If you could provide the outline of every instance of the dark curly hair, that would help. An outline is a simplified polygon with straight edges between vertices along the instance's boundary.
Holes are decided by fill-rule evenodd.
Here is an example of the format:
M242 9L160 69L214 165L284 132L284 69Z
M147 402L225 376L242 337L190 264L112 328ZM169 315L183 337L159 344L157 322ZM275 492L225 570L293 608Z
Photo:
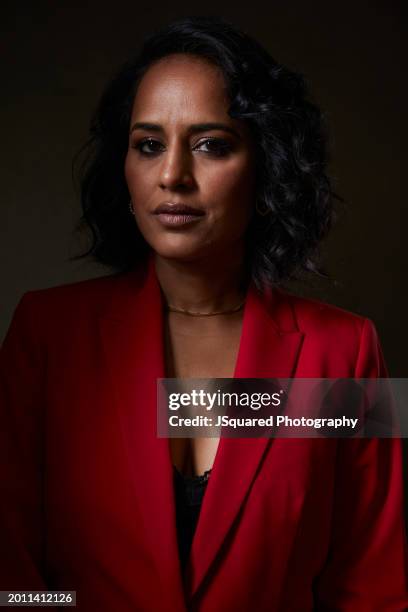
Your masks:
M128 133L132 105L139 82L152 63L170 54L185 53L203 57L220 68L224 76L230 101L229 115L233 118L245 121L250 127L257 147L257 205L247 232L247 265L254 283L259 288L301 276L304 271L326 276L320 265L318 247L333 223L335 198L327 172L326 130L320 109L308 99L304 78L276 62L259 43L220 17L190 17L175 21L145 40L137 56L123 66L105 90L91 122L90 139L74 159L74 172L79 179L83 214L79 226L91 228L92 243L89 249L78 257L91 256L121 272L133 268L148 251L147 245L129 213L129 194L124 175L124 163L128 145Z

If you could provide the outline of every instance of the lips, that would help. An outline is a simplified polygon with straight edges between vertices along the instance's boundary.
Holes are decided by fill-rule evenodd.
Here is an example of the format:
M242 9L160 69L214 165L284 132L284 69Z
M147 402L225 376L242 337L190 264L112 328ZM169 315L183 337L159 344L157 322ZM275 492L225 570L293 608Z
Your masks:
M172 203L164 203L160 205L154 210L154 214L158 215L160 214L173 215L196 216L202 216L205 214L203 210L184 204L180 203Z
M161 225L170 230L182 229L191 227L198 223L205 213L202 209L199 209L186 204L166 202L159 205L153 212L154 215Z

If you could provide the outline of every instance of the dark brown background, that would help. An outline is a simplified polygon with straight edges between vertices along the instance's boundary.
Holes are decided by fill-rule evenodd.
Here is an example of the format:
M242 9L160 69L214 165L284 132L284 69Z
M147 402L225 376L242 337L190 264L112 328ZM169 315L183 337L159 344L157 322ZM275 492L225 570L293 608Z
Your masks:
M77 252L79 245L72 233L80 211L71 180L71 158L87 136L88 121L101 90L118 65L134 50L141 36L177 17L195 14L217 14L225 17L259 39L279 61L306 74L315 98L327 113L330 124L333 156L332 173L336 180L335 189L347 200L347 211L326 245L327 265L339 286L323 285L305 292L372 318L379 331L390 372L394 377L408 377L408 293L406 289L405 188L407 83L406 69L407 35L406 3L395 1L271 1L265 6L255 1L238 4L209 0L204 10L185 1L142 3L119 0L111 2L25 1L3 10L2 65L1 192L1 299L0 340L6 331L14 307L24 291L65 283L107 272L94 264L69 262L69 256Z

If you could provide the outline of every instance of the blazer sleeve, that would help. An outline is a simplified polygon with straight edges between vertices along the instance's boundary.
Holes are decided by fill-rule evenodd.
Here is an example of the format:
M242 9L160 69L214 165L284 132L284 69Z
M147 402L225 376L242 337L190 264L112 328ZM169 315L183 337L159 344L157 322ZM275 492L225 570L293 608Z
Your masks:
M43 413L44 409L43 389L44 385L45 355L39 340L39 322L34 315L33 298L35 294L27 293L19 302L0 352L0 534L0 590L47 590L44 578L45 568L45 531L43 501L44 473Z
M316 583L315 596L316 610L324 612L402 612L408 610L406 537L403 510L403 485L401 440L397 438L339 439L338 444L334 508L332 522L332 538L328 560ZM361 331L360 344L355 367L355 378L388 377L374 324L365 318Z

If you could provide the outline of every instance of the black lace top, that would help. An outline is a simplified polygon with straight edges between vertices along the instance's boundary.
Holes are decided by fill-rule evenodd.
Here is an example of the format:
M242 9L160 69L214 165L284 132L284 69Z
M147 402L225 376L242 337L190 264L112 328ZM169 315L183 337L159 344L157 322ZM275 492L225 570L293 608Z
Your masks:
M197 524L202 502L211 470L205 471L203 475L192 477L188 477L181 474L174 465L174 481L176 508L176 522L179 552L181 566L184 571L188 559L194 534Z

